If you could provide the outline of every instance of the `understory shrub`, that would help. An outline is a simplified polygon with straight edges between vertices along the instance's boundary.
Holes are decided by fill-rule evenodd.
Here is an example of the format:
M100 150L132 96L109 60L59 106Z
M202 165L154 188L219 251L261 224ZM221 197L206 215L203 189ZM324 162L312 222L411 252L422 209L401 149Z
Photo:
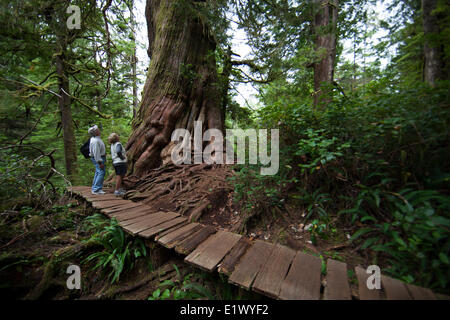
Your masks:
M304 96L295 97L283 93L284 87L269 87L263 107L258 110L259 125L263 128L280 128L280 173L276 176L260 176L257 170L241 169L236 176L235 196L247 210L262 210L261 206L283 206L283 200L295 202L307 212L307 217L318 226L326 225L331 216L338 216L341 224L354 229L352 240L364 250L374 250L379 258L386 257L389 265L386 271L406 281L444 291L448 283L449 243L449 183L450 177L449 146L449 98L448 82L443 82L432 88L420 83L410 88L399 88L387 86L373 94L370 90L361 90L345 97L337 97L323 109L311 108L311 100Z

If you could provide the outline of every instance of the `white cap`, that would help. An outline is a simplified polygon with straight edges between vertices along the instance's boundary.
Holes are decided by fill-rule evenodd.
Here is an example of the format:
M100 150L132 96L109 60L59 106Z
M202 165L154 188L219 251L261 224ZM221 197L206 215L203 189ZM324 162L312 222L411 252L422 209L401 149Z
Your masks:
M93 126L89 128L88 133L91 135L93 135L96 131L98 128L98 126L97 125L93 125Z

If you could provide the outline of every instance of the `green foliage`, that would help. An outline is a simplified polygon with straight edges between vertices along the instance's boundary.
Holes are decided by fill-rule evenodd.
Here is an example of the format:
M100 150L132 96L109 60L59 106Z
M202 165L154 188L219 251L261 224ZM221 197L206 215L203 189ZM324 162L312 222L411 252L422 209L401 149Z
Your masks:
M378 189L367 188L357 196L355 207L349 210L344 210L340 214L351 214L352 220L363 222L367 226L360 229L353 234L350 240L362 243L361 249L369 248L375 251L385 253L390 259L391 267L385 271L408 282L419 282L426 286L434 288L445 288L448 283L448 274L450 243L448 236L450 228L450 198L432 190L420 190L404 189L397 193Z
M305 164L299 164L303 171L307 168L309 169L309 173L312 173L328 163L338 158L343 156L343 150L351 146L348 142L343 143L340 145L335 145L338 140L335 136L329 139L321 134L326 130L322 129L313 130L310 127L306 132L307 137L300 140L298 144L298 149L295 154L299 156L304 156L308 155L311 159Z
M212 293L198 283L191 281L195 274L191 273L181 276L178 266L174 265L177 275L174 280L166 280L160 283L158 287L147 300L165 300L169 299L178 300L189 300L203 298L207 298L214 301L214 297Z
M331 233L333 234L337 232L336 228L332 227L330 223L321 221L318 219L314 219L310 224L307 230L310 232L311 236L311 242L315 245L317 245L317 242L318 238L323 239L328 239Z
M280 188L283 186L284 180L258 174L258 169L251 168L247 166L242 166L239 171L236 171L236 175L228 179L234 183L234 188L236 195L235 200L245 202L245 209L249 210L256 207L280 206L281 195Z
M258 166L246 165L235 165L235 175L227 179L234 185L234 194L233 201L241 206L244 212L243 218L244 222L240 231L241 233L246 229L246 225L255 214L266 213L275 216L279 214L281 209L286 201L286 196L285 192L296 179L295 177L290 177L290 166L280 168L278 175L260 175Z
M55 173L49 180L47 177L51 169L49 161L47 157L42 157L37 153L28 150L21 153L6 149L0 151L0 202L6 207L18 203L36 207L41 206L48 200L57 198L67 185L66 181L59 175Z
M292 198L300 200L300 204L304 206L306 209L307 214L306 215L305 220L309 219L312 215L320 217L322 219L329 219L329 215L326 210L327 202L331 201L330 194L321 192L321 187L311 193L309 193L305 190L301 189L298 194L293 194Z
M65 174L63 134L58 99L47 91L59 92L58 79L56 72L55 57L64 48L64 67L69 83L69 92L73 97L71 101L71 110L75 132L78 174L71 183L80 184L89 184L92 180L92 163L81 156L77 149L88 139L87 130L90 124L95 123L103 127L103 138L112 132L118 132L125 143L131 129L130 125L132 114L132 94L133 78L130 74L132 66L132 55L137 44L131 27L133 23L127 14L129 2L113 1L106 13L108 18L111 48L106 43L105 23L100 10L105 4L98 2L73 1L69 4L81 6L82 29L78 30L68 30L65 24L67 2L55 3L45 0L29 0L13 3L1 2L0 7L0 17L5 26L0 32L0 115L2 119L0 126L0 144L6 145L23 143L33 145L47 152L55 150L56 171ZM29 153L20 148L15 154L28 159L34 159ZM137 85L145 67L137 64ZM101 118L96 111L105 114L109 119ZM107 166L108 174L113 172L112 166ZM60 44L63 38L68 43Z
M334 234L339 233L337 225L358 226L351 239L361 245L361 250L375 250L378 259L385 257L389 262L391 274L417 284L443 290L448 284L447 264L449 253L448 233L448 183L450 175L448 160L449 112L445 109L450 100L447 82L438 83L433 89L419 82L407 87L397 87L388 79L382 77L371 81L351 95L344 97L335 96L333 101L323 110L312 109L304 93L297 96L291 85L275 83L267 87L263 107L257 111L261 125L266 128L280 127L280 174L272 177L259 177L249 169L239 171L235 183L235 197L241 200L245 209L262 212L261 204L282 208L281 198L291 201L303 208L311 226L311 240L315 243L320 239L332 239ZM328 225L337 212L341 212L338 224ZM290 189L280 188L286 182Z
M88 241L93 240L103 247L103 250L98 252L93 253L86 258L83 262L85 263L92 262L96 263L91 270L93 271L100 268L103 273L109 272L107 275L108 279L111 279L111 283L118 282L123 271L133 269L136 263L137 259L147 257L149 253L142 239L130 239L130 237L126 235L115 219L112 219L108 225L104 226L103 221L97 216L89 219L94 228L103 227L100 232L94 234Z

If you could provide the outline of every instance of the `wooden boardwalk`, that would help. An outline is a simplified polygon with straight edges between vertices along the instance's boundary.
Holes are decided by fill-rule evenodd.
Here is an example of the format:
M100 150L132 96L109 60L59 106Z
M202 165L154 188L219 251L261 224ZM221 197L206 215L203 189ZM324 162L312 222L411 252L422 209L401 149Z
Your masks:
M116 218L120 226L130 234L153 240L163 246L186 256L184 261L201 269L210 272L216 271L228 276L229 282L246 289L254 291L274 299L291 300L351 300L352 298L346 263L330 259L326 263L326 275L322 275L322 262L320 258L281 245L258 240L252 241L240 235L195 223L191 223L177 213L157 211L142 203L122 199L111 194L99 195L92 195L89 187L82 186L69 188L72 193L82 197L107 216ZM360 300L414 300L445 299L449 297L433 293L431 290L404 283L398 280L382 275L381 280L382 290L368 290L366 283L369 276L363 268L356 267L354 271L358 282L358 295Z

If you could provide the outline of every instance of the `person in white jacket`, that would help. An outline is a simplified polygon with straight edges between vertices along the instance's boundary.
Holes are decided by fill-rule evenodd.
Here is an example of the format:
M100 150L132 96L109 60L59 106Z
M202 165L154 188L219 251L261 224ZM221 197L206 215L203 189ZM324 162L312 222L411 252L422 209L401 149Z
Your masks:
M95 171L94 178L92 184L92 194L106 194L103 190L103 184L105 173L106 151L105 145L100 136L100 131L97 125L95 125L89 128L88 133L91 135L89 149L89 155L95 167Z
M123 179L126 174L127 170L127 163L126 152L119 140L120 140L118 133L111 133L108 138L108 141L111 145L111 155L113 164L116 174L116 184L114 194L118 196L125 193L122 187L122 183Z

